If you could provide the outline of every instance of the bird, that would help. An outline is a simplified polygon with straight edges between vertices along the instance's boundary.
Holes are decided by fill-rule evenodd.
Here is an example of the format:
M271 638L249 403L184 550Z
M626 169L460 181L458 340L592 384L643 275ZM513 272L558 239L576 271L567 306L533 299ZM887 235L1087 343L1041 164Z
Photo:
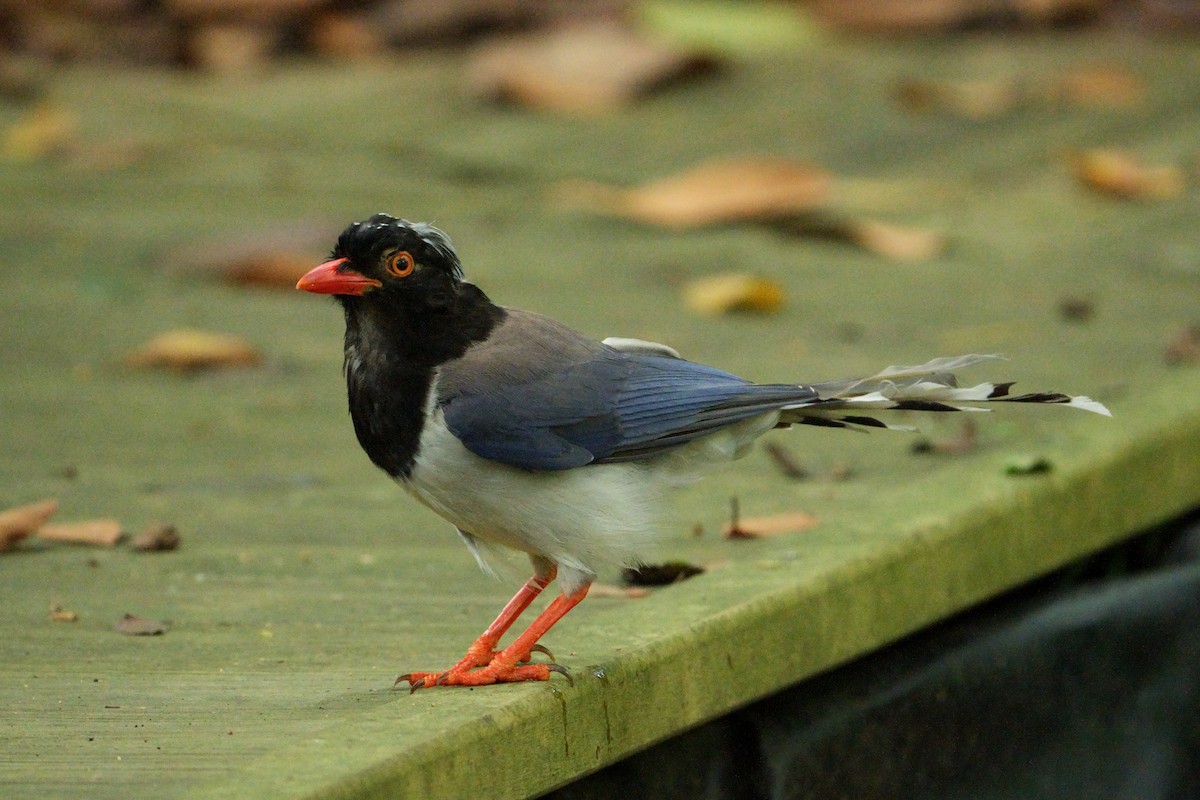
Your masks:
M867 378L813 383L757 383L685 358L668 345L632 338L594 339L544 315L496 304L466 276L450 237L434 226L379 213L345 227L327 260L300 277L297 289L335 297L345 314L344 366L349 412L358 441L370 460L418 501L451 523L479 565L489 571L495 549L526 553L533 573L458 662L443 670L410 672L397 677L395 687L473 686L546 680L554 673L570 674L538 640L584 598L601 568L643 564L657 536L656 510L669 487L702 472L705 464L740 457L768 431L802 424L863 430L906 427L879 418L893 411L938 412L984 410L982 404L1021 403L1060 405L1111 416L1106 406L1089 398L1053 392L1012 394L1010 382L959 387L953 371L1000 357L979 354L938 358L916 366L891 366ZM559 593L507 647L500 640L541 592L557 579Z

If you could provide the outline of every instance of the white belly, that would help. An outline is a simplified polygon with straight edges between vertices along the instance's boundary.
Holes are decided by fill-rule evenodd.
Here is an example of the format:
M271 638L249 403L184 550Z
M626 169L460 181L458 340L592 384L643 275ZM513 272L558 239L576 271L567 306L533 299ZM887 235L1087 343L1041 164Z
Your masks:
M560 471L529 471L486 460L470 452L446 428L441 412L435 410L427 420L412 473L402 484L414 497L463 531L482 540L545 558L558 565L563 588L591 580L602 566L636 564L650 553L656 530L655 515L663 489L646 465L637 464L607 464Z

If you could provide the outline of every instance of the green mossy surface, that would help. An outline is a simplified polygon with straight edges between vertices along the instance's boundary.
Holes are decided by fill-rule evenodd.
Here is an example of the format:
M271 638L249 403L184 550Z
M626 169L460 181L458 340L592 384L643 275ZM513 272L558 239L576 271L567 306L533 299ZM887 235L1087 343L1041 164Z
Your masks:
M1189 43L1083 35L885 44L825 40L794 56L736 62L713 79L680 86L613 117L565 118L480 105L462 92L461 55L426 54L366 68L289 65L257 78L210 78L146 71L65 70L51 79L51 101L77 115L81 141L141 151L134 163L99 170L68 159L0 164L5 209L0 216L0 508L56 496L61 520L113 515L132 530L162 519L181 529L183 549L165 555L30 544L0 557L1 793L6 797L466 797L486 786L493 799L534 794L859 654L1195 505L1200 498L1200 368L1166 366L1163 342L1200 316L1197 190L1166 202L1119 203L1081 191L1062 165L1066 149L1114 144L1194 171L1200 116L1200 49ZM682 491L665 513L662 556L710 565L708 573L637 600L589 599L546 639L576 680L472 690L392 692L396 673L450 665L511 593L525 566L501 582L482 576L447 525L413 503L366 462L351 434L339 374L341 319L334 305L295 292L239 289L166 268L175 256L208 240L250 236L303 220L331 242L344 223L380 210L436 222L455 238L470 276L502 304L536 308L598 337L617 334L670 342L686 355L760 380L823 380L959 352L1002 352L1013 358L977 375L1094 396L1111 405L1114 420L1051 408L1007 408L980 421L980 447L963 457L913 456L906 435L803 430L773 435L815 472L849 464L851 480L789 482L760 450ZM634 183L716 155L766 152L815 161L846 177L839 203L863 213L949 232L950 252L924 264L896 264L834 242L797 241L758 227L670 233L569 210L552 198L558 180ZM1148 83L1145 104L1125 111L1034 104L1002 119L976 123L900 111L888 94L899 77L1050 79L1064 69L1098 62L1124 64ZM124 369L122 355L154 334L185 325L244 335L268 356L256 369L184 377ZM784 285L788 304L771 317L698 318L679 302L679 281L729 269L757 272ZM724 541L718 532L734 495L745 515L807 510L821 519L812 531L760 541ZM165 636L121 637L111 627L126 612L169 621ZM1008 476L1005 464L1026 455L1050 459L1049 474ZM1084 324L1060 318L1062 297L1087 299L1096 315ZM959 419L920 421L935 436L953 436ZM49 621L55 602L80 614L74 624ZM14 122L21 109L0 105L0 126Z

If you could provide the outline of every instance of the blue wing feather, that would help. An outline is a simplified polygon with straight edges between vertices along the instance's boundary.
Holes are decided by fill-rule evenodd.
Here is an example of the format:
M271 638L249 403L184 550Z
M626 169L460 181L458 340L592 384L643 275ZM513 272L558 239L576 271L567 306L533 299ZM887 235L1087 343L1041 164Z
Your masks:
M671 357L627 353L605 348L588 359L545 370L523 380L493 381L473 393L459 393L441 402L446 424L468 449L482 457L531 470L560 470L600 463L646 459L743 420L816 395L810 388L792 385L757 385L718 369Z

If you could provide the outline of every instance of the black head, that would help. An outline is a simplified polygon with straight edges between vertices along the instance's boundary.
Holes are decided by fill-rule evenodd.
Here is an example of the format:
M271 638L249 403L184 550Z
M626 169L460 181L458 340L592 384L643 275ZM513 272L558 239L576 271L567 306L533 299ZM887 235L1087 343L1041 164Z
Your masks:
M340 235L328 261L309 272L297 284L298 288L311 292L337 295L343 303L366 302L378 302L410 309L439 309L452 305L463 280L461 263L448 238L442 231L425 223L411 222L384 214L377 214L364 221L352 223Z

